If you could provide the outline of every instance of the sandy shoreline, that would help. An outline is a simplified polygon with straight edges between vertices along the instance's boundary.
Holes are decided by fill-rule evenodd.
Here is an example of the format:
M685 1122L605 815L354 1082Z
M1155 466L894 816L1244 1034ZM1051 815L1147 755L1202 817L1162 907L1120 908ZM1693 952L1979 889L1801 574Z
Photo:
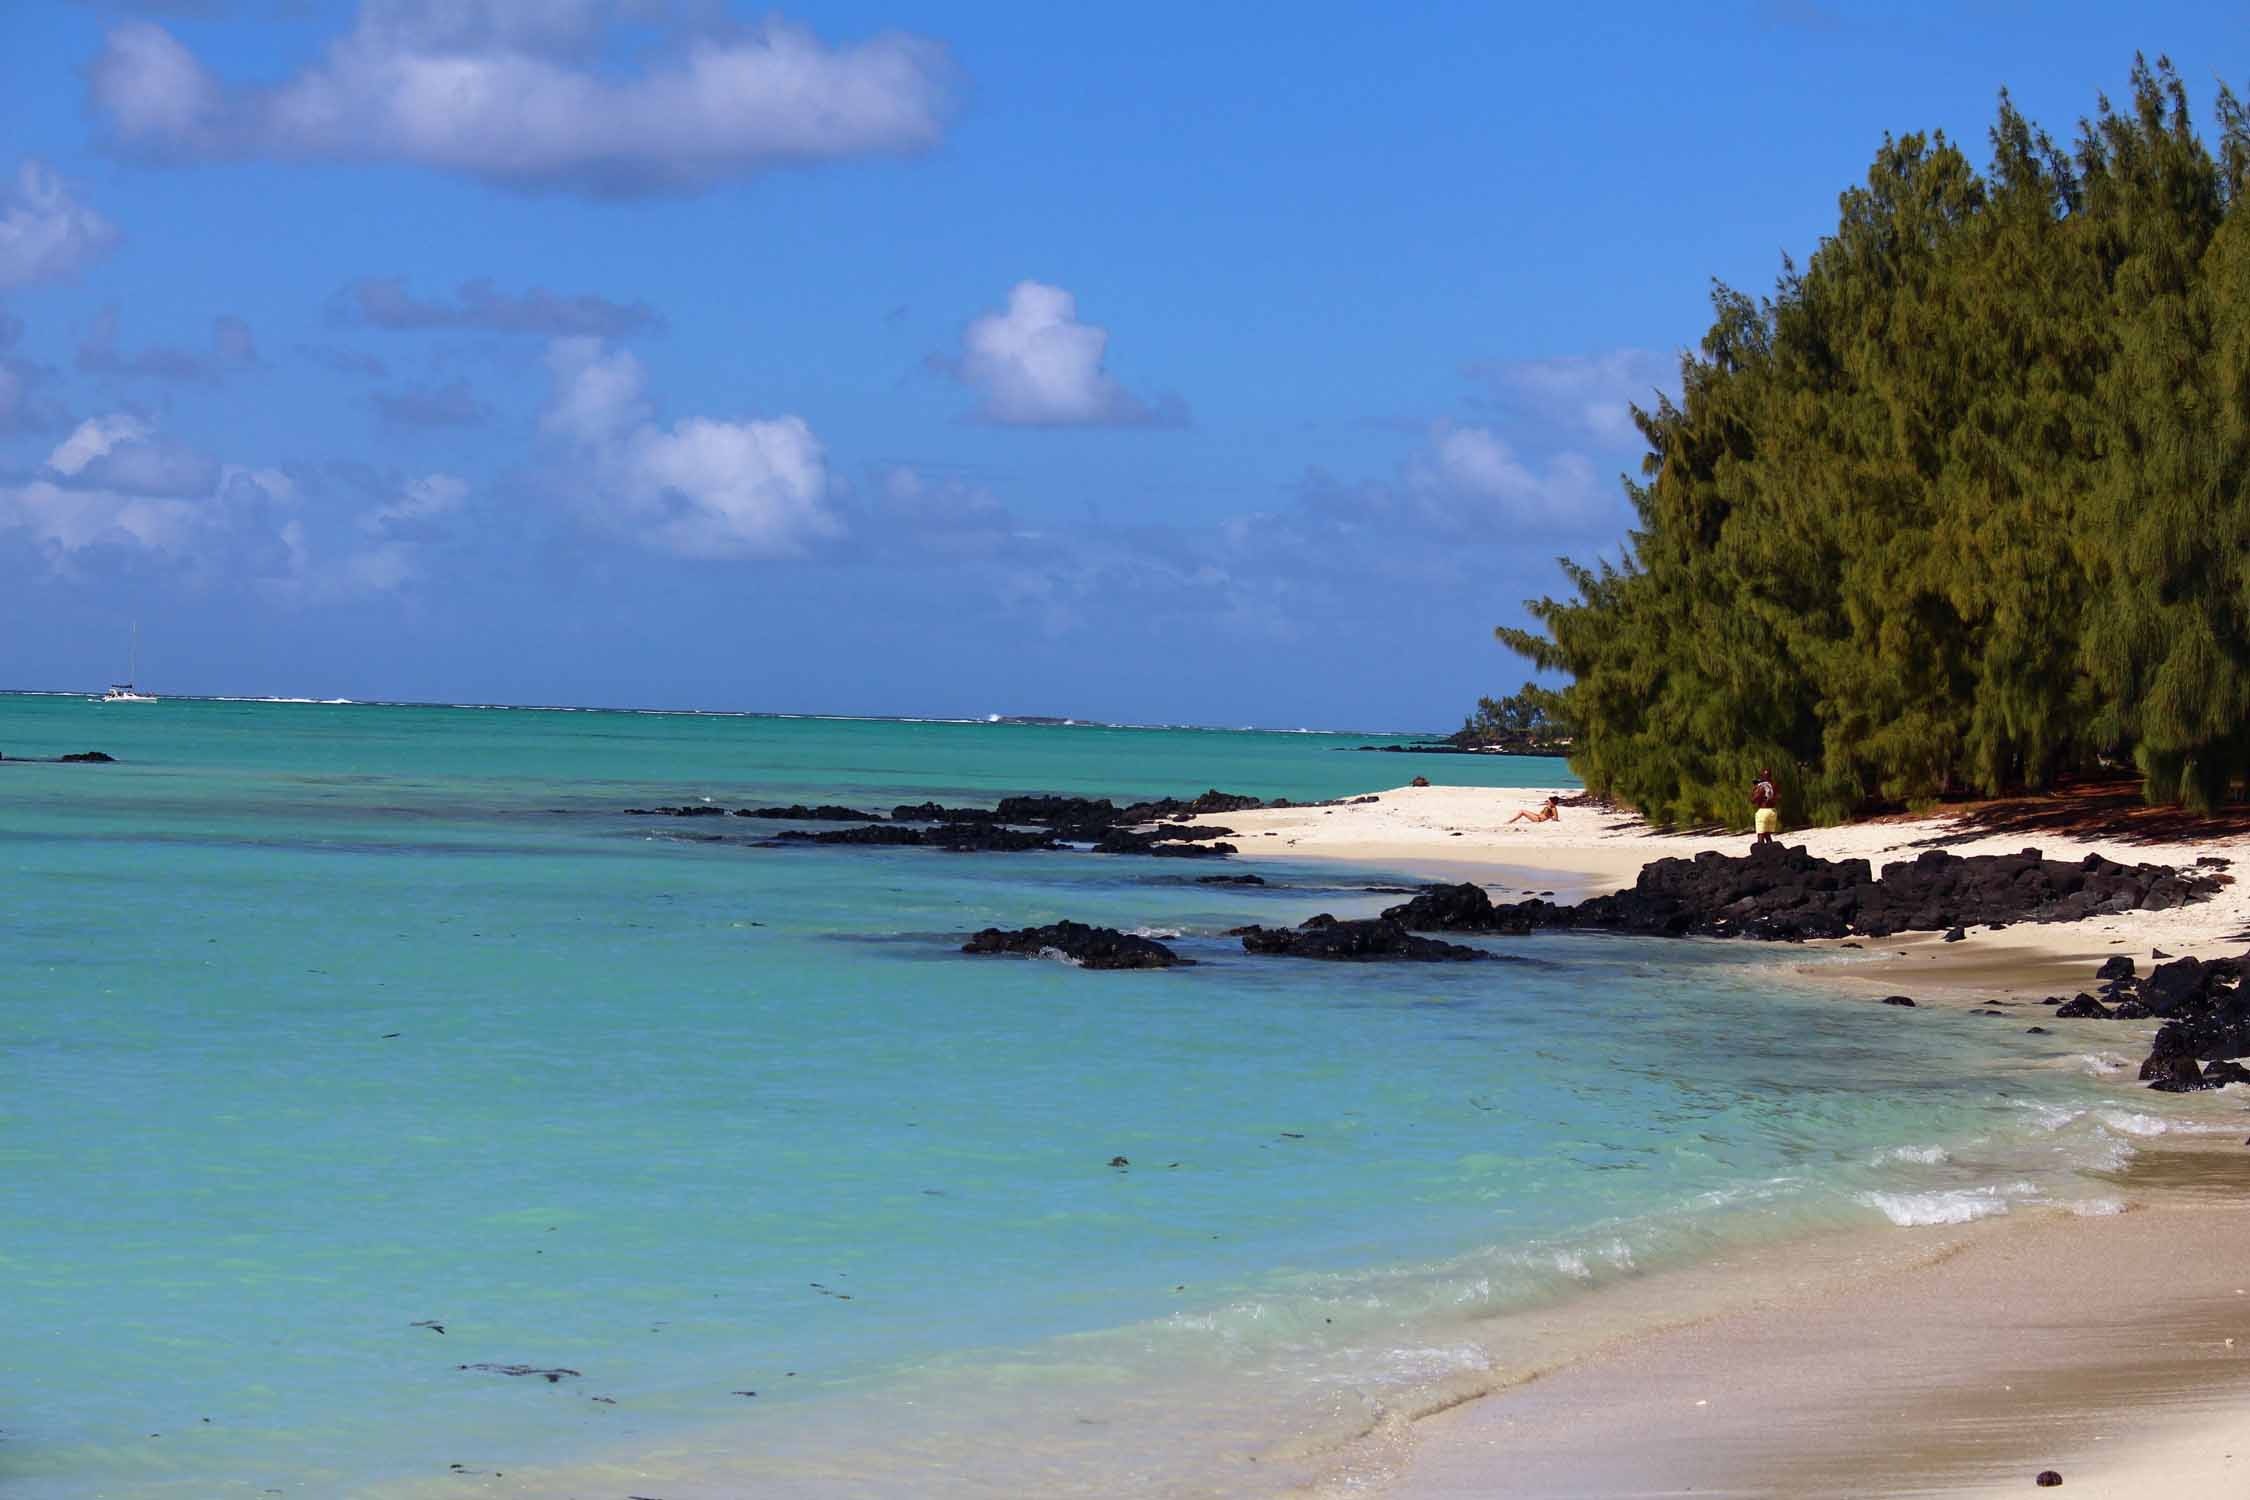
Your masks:
M2127 1213L2083 1219L2055 1212L1786 1248L1716 1273L1763 1279L1757 1298L1624 1339L1534 1382L1418 1421L1411 1454L1387 1494L1414 1500L1477 1496L1810 1495L1983 1497L2031 1490L2038 1471L2057 1469L2071 1493L2118 1497L2235 1493L2250 1469L2250 1296L2250 1272L2238 1250L2250 1225L2250 1202L2159 1185L2191 1151L2150 1155ZM1626 1292L1653 1321L1676 1286L1654 1277Z
M1647 1328L1541 1379L1414 1421L1390 1493L1412 1500L1475 1496L1811 1495L1994 1495L2029 1492L2040 1469L2057 1469L2069 1493L2117 1498L2250 1493L2250 1154L2233 1134L2148 1146L2119 1182L2128 1211L2105 1217L2026 1213L1960 1227L1909 1229L1826 1248L1798 1247L1761 1271L1769 1291L1670 1328L1652 1305ZM1545 789L1394 788L1363 804L1223 814L1244 857L1339 862L1488 884L1496 898L1519 899L1527 871L1556 885L1564 899L1629 885L1647 860L1748 848L1745 834L1658 834L1629 816L1572 807L1550 825L1507 821L1546 796ZM1947 944L1936 934L1808 945L1798 976L1854 1001L1900 992L1943 1003L2017 1002L2092 988L2092 970L2112 954L2217 957L2250 948L2250 885L2231 884L2209 902L2062 924L2016 924ZM1784 835L1820 858L1867 858L1877 868L1939 846L1967 856L2039 848L2046 857L2186 865L2215 854L2250 872L2250 837L2131 843L2043 831L1972 836L1945 818L1895 819ZM2131 1052L2153 1026L2087 1021L2090 1043ZM2127 1088L2120 1097L2162 1112L2162 1098ZM1620 1298L1667 1296L1663 1277Z
M1490 884L1496 898L1520 899L1524 872L1544 872L1557 887L1590 895L1630 885L1646 861L1713 851L1740 855L1751 843L1744 833L1660 834L1628 814L1568 807L1554 824L1509 823L1512 814L1574 789L1497 789L1434 786L1385 790L1370 803L1226 813L1197 820L1232 828L1243 857L1328 861ZM1967 941L1944 945L1935 933L1864 942L1865 963L1822 963L1807 972L1883 994L1921 983L1967 998L2039 996L2091 988L2091 970L2119 951L2146 965L2152 948L2202 958L2235 955L2250 947L2250 878L2222 889L2217 898L2162 912L2136 912L2069 923L2015 924L1999 932L1970 928ZM2250 836L2179 842L2131 842L2043 833L1965 836L1946 818L1899 819L1785 833L1780 841L1826 859L1866 858L1876 870L1940 846L1955 854L2004 854L2037 847L2047 858L2073 860L2097 852L2128 863L2190 865L2205 855L2230 859L2250 877ZM1807 951L1842 949L1847 944L1812 942Z

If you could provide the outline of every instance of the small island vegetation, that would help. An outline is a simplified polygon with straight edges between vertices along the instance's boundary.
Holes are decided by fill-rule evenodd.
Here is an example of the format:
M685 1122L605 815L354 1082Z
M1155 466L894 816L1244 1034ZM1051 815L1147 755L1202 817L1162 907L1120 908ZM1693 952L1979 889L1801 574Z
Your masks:
M1575 736L1565 712L1561 693L1527 681L1518 692L1499 699L1480 697L1476 710L1446 742L1457 749L1502 750L1531 754L1567 754Z
M2136 62L2125 102L2100 99L2066 150L2001 97L1984 172L1940 132L1885 138L1862 185L1842 193L1837 228L1763 300L1715 284L1711 330L1681 365L1681 396L1633 413L1649 450L1628 490L1637 518L1617 562L1562 563L1574 594L1530 603L1537 629L1499 628L1499 641L1569 683L1548 715L1574 729L1570 760L1591 791L1632 803L1658 823L1748 822L1747 786L1764 763L1780 771L1789 821L1836 822L1875 805L2045 788L2061 775L2103 766L2135 768L2147 800L2205 810L2239 793L2250 764L2250 209L2250 119L2232 91L2218 89L2215 141L2199 136L2184 85L2165 60ZM1492 704L1496 727L1521 716Z

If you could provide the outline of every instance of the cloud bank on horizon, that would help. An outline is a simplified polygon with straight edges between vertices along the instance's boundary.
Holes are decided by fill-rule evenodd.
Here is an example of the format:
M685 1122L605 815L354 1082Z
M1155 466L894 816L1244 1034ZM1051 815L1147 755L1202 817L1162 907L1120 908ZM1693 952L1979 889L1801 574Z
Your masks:
M289 11L58 0L10 11L0 63L16 126L0 170L0 593L12 606L0 680L29 686L102 680L117 619L137 614L183 689L911 712L1054 711L1148 719L1438 725L1527 673L1488 634L1561 581L1553 558L1613 554L1632 516L1620 482L1645 455L1631 412L1659 400L1708 322L1708 277L1757 288L1781 245L1807 250L1884 128L1978 125L1999 83L2076 107L2129 61L2090 39L1955 27L1944 72L1854 61L1916 38L1755 14L1722 25L1651 7L1632 16L1649 45L1626 56L1568 17L1388 14L1316 4L1282 32L1250 15L1159 6L1139 17L691 0L322 0ZM1685 140L1664 100L1678 68L1753 52L1767 63L1693 128L1707 179L1649 170L1648 140ZM2187 47L2225 40L2190 6L2165 16Z

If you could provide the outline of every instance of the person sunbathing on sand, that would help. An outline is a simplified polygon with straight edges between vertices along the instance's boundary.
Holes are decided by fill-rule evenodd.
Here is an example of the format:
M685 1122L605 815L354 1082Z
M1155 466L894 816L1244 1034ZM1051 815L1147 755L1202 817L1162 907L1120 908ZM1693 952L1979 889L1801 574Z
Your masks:
M1549 796L1543 805L1535 809L1520 810L1506 821L1510 824L1520 821L1539 823L1559 821L1559 799L1555 796Z

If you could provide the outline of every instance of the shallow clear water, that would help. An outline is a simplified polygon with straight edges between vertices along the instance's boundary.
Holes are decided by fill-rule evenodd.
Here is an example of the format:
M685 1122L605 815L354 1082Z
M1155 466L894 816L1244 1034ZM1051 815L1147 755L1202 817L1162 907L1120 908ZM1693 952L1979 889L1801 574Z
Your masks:
M1277 882L1265 891L1195 886L1208 865L1105 857L755 848L772 825L623 817L655 801L987 801L1010 792L1335 796L1431 777L1547 786L1568 780L1558 762L1340 754L1359 737L196 702L125 707L0 696L0 753L109 749L118 766L0 765L0 1164L0 1335L8 1344L0 1477L47 1497L385 1493L423 1480L689 1452L677 1470L761 1472L761 1493L825 1494L979 1461L964 1424L1080 1390L1136 1418L1133 1441L1081 1429L1039 1451L1043 1490L1169 1493L1212 1454L1257 1448L1478 1361L1466 1320L1747 1241L1828 1225L1947 1222L2044 1200L2103 1207L2097 1181L2159 1117L2128 1112L2071 1046L1992 1019L1840 1004L1784 984L1781 954L1724 945L1558 936L1490 945L1525 961L1454 968L1332 966L1246 958L1224 927L1368 911L1399 898L1349 888L1387 874L1236 860ZM966 931L1066 917L1173 932L1199 968L1131 975L957 954ZM858 1431L865 1469L808 1459L808 1442ZM1124 1482L1120 1453L1166 1443L1174 1469ZM459 1369L478 1362L574 1369L560 1382ZM887 1456L864 1428L912 1409L918 1416ZM1258 1392L1215 1418L1212 1391ZM959 1410L932 1416L932 1380Z

